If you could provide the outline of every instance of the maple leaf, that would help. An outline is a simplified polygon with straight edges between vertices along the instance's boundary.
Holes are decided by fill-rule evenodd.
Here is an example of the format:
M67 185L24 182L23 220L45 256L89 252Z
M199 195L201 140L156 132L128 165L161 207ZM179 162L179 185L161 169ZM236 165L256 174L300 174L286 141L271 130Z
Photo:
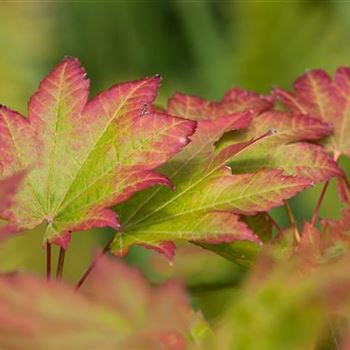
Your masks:
M190 308L184 291L180 284L172 282L156 287L151 287L145 278L134 269L121 262L103 258L98 263L95 270L79 293L67 285L54 281L48 283L44 280L30 275L20 274L0 276L0 343L2 348L19 350L40 349L48 350L61 348L69 350L102 349L165 349L182 350L192 343L202 341L198 334L201 329L204 337L208 327L200 314L195 312Z
M350 131L350 68L341 67L337 69L333 80L324 70L313 70L303 75L296 80L294 84L294 94L281 89L275 89L274 94L280 100L293 112L311 115L313 117L325 121L333 127L333 133L327 138L322 143L331 154L336 161L341 155L350 156L350 143L348 135ZM342 178L337 178L337 184L338 192L341 200L349 207L349 187L346 180Z
M348 136L350 132L350 68L342 67L337 69L333 80L324 70L313 70L303 75L296 80L294 84L294 94L281 89L275 89L274 94L280 100L293 112L309 115L324 121L331 125L334 131L324 142L327 149L334 154L337 159L341 154L350 157L350 141Z
M255 139L240 143L230 143L217 150L215 144L225 133L246 128L254 115L271 107L270 99L236 89L229 92L221 102L209 102L199 98L177 94L169 102L168 113L197 121L197 129L191 137L191 143L180 153L161 168L161 172L170 177L176 186L176 192L171 193L159 188L140 193L123 205L116 207L121 216L122 230L116 236L111 250L122 255L131 244L143 244L160 251L171 258L174 252L173 240L186 240L208 244L245 240L260 243L259 239L244 222L240 221L238 214L253 215L281 204L283 200L292 196L310 185L310 181L303 177L285 176L280 169L267 170L263 169L253 173L232 175L230 168L225 165L235 156L252 147L259 147L261 138L274 137L267 126L263 133L254 134Z
M336 163L322 147L305 141L315 141L330 134L332 130L330 126L321 120L300 114L291 114L278 111L270 110L254 117L247 130L237 135L229 135L219 145L221 148L225 146L227 142L240 141L247 141L256 135L260 134L269 127L277 131L274 137L266 138L259 143L259 147L252 147L236 156L230 164L234 173L239 173L256 171L261 168L265 168L272 169L276 168L283 169L286 174L302 176L315 183L326 181L333 177L342 177L343 173Z
M153 171L188 143L188 136L194 132L195 122L173 117L164 113L156 112L152 106L160 83L159 76L116 85L104 91L88 102L89 82L85 77L85 72L76 58L65 58L41 83L36 93L30 98L27 119L4 106L0 107L0 153L1 175L6 176L25 168L31 169L16 197L16 204L11 209L8 218L20 228L32 228L46 221L47 226L44 240L53 241L62 246L67 246L71 232L97 227L110 226L118 230L119 222L115 212L107 208L128 198L137 191L156 184L171 186L169 179Z

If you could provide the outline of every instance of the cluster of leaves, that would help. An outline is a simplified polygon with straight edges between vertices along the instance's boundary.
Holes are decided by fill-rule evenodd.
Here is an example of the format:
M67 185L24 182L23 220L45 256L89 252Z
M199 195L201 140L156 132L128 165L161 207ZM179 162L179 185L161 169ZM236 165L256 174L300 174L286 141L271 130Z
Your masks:
M89 82L77 59L67 57L42 82L29 102L28 117L24 117L4 106L0 106L0 189L1 193L0 216L5 221L0 231L0 238L5 239L18 232L45 224L44 244L47 248L47 280L24 274L8 274L0 277L0 349L99 349L286 349L314 348L325 343L321 331L334 317L348 323L346 310L350 295L347 290L350 281L346 271L350 257L348 252L350 224L350 185L337 162L340 156L350 156L350 69L340 67L332 80L324 71L314 70L296 80L293 93L276 88L268 97L236 88L229 90L221 101L214 102L178 93L173 96L164 110L153 106L161 78L157 76L116 85L88 100ZM216 253L237 264L258 267L220 322L211 330L202 316L191 309L181 284L171 283L161 287L152 287L135 271L114 258L97 257L78 283L79 292L59 281L51 281L51 244L61 247L57 275L61 278L65 252L74 232L107 226L113 228L116 234L101 253L124 256L131 245L142 245L163 254L170 261L174 258L176 242L189 242ZM313 216L300 232L287 201L290 197L318 183L325 183ZM331 178L336 178L340 198L346 206L340 221L324 220L318 224L318 211ZM270 208L286 205L291 222L291 228L282 231L269 213ZM251 332L259 332L260 342L252 342ZM312 319L301 322L305 309ZM296 326L296 330L285 332L290 322ZM261 249L264 257L256 262L255 256ZM311 276L306 281L301 273L305 271Z

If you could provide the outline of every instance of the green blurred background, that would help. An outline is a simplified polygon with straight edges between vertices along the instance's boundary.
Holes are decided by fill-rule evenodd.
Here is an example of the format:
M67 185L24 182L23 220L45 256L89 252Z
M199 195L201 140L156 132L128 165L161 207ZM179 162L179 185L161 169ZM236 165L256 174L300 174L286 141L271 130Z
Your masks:
M293 80L309 68L323 68L332 73L338 65L350 65L350 2L325 0L291 1L129 1L0 1L0 102L26 114L26 102L37 86L40 79L66 55L77 56L85 67L92 82L92 94L117 82L160 73L164 79L157 103L164 105L168 97L176 90L210 99L219 99L228 88L238 86L267 94L274 84L290 89ZM39 229L11 240L0 248L1 270L27 269L44 272L44 252L36 247L40 246L42 231ZM86 266L97 244L105 240L108 233L101 230L95 232L76 234L68 254L65 274L68 279L76 279ZM242 273L218 257L211 257L214 270L211 277L201 275L198 265L188 262L187 269L175 266L167 275L186 275L188 283L205 282L211 278L219 285L225 285L225 278ZM290 201L301 225L303 219L310 217L320 190L319 185ZM329 192L321 210L321 216L334 217L339 207L333 186ZM148 255L143 248L136 248L131 252L130 261L149 270ZM284 212L278 209L273 212L280 223L287 224ZM208 266L206 258L199 263ZM215 310L208 308L208 313L215 314ZM212 303L219 303L216 297ZM210 297L205 302L210 305Z

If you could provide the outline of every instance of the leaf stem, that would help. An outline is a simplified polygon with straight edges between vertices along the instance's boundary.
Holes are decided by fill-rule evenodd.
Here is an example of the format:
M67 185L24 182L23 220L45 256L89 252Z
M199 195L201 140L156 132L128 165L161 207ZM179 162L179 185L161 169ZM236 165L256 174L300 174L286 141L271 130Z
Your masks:
M320 210L321 205L328 187L329 185L329 181L327 181L324 185L323 189L322 190L319 198L316 205L311 221L311 226L315 226L316 221Z
M329 185L329 181L327 181L324 185L319 198L316 205L311 221L311 226L315 226L316 221L319 214L320 209L326 192ZM333 159L336 163L340 155L338 152L335 152L333 158Z
M61 246L59 253L57 268L56 275L56 279L61 280L62 278L63 269L64 265L65 257L65 251Z
M46 274L47 280L48 282L51 278L51 243L47 242L46 245Z
M269 213L266 213L267 216L273 227L275 227L276 230L278 235L281 236L282 234L282 230L281 228Z
M295 218L289 203L287 200L284 200L284 203L289 220L292 228L295 241L298 244L300 242L301 238L296 222Z
M78 290L82 285L95 267L99 259L105 255L108 251L113 241L113 237L106 245L102 250L94 259L91 263L78 282L76 286L76 290Z

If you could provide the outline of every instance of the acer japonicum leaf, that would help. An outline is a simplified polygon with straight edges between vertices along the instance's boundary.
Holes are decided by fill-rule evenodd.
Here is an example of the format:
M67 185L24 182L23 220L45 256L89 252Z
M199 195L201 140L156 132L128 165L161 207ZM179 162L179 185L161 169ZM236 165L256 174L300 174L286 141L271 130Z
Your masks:
M252 147L233 158L233 160L230 164L234 173L251 172L256 171L261 168L265 168L272 169L276 168L283 169L286 174L301 176L307 178L314 183L328 181L330 178L343 176L342 170L338 167L336 163L321 146L310 143L305 141L316 141L328 135L333 131L330 125L318 119L304 115L270 110L254 117L247 130L239 134L229 135L221 141L218 147L223 148L229 142L238 141L242 142L250 139L255 135L260 134L269 127L276 130L276 135L270 138L266 138L259 143L259 147Z
M258 95L234 89L225 96L221 102L209 102L199 98L177 94L169 101L168 113L188 119L197 121L196 131L191 137L191 143L180 153L159 169L171 179L177 188L173 194L161 188L152 189L144 191L116 209L121 216L122 230L116 236L112 246L113 252L123 254L131 244L143 244L163 251L168 257L172 255L174 246L169 244L164 250L163 241L187 240L202 244L218 244L241 240L258 243L261 241L244 222L239 220L238 214L253 215L284 203L282 201L311 185L310 180L304 177L286 176L281 169L262 169L253 173L238 174L232 175L231 170L226 164L236 157L252 148L259 148L264 139L276 137L267 125L265 130L254 135L251 139L244 142L233 142L217 149L215 145L225 133L233 131L239 132L247 127L254 116L271 107L271 100Z
M350 68L340 66L337 70L333 79L324 70L313 70L305 74L297 79L294 84L294 94L278 88L274 92L275 96L283 102L291 111L310 115L328 123L333 127L334 132L326 139L322 143L328 151L333 154L334 159L338 159L342 154L350 158L350 142L348 137L350 130L350 112L349 108L350 98ZM342 201L349 207L348 185L346 180L338 179L337 182L338 192Z
M93 349L123 349L127 350L138 349L159 349L180 350L189 348L190 344L201 342L199 328L204 336L208 328L201 315L190 308L183 288L177 283L173 282L157 287L151 287L145 278L136 270L118 261L114 261L103 258L98 263L95 270L79 293L67 285L53 281L49 283L42 279L33 276L21 274L0 277L0 341L1 347L8 350L55 349L80 350Z
M276 89L274 92L275 96L281 100L292 112L306 114L326 122L333 127L333 133L325 140L324 144L328 150L334 154L336 158L340 155L345 155L350 158L350 140L348 136L350 132L350 111L349 107L350 99L350 68L345 67L341 67L337 69L333 80L324 70L313 70L306 73L297 79L294 84L294 94L281 89Z
M4 106L0 107L0 154L1 176L5 177L25 168L31 169L16 197L15 205L11 207L6 218L20 228L32 228L43 222L48 222L44 240L53 241L62 246L67 246L71 232L97 227L109 226L118 229L119 221L116 213L108 208L127 199L137 191L156 184L172 186L169 179L152 170L166 161L188 143L188 136L194 132L195 122L188 121L155 111L152 104L156 96L160 81L158 76L116 85L92 98L88 102L89 84L84 70L76 58L66 58L41 82L37 92L30 98L27 119Z

